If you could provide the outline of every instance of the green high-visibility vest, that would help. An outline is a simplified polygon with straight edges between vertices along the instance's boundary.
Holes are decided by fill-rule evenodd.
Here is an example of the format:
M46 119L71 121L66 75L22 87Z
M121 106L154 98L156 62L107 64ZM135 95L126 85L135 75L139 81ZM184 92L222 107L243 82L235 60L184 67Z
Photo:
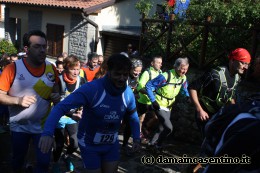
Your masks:
M175 98L179 93L182 85L186 80L186 76L178 76L178 75L174 69L172 69L162 74L167 80L167 84L164 86L160 88L159 88L155 91L156 95L156 100L162 108L163 107L170 109L175 100Z

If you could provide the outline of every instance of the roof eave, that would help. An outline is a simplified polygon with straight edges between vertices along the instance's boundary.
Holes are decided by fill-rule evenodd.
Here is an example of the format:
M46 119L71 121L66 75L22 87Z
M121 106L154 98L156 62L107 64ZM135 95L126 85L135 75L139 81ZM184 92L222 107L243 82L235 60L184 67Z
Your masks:
M87 8L83 9L83 12L88 15L92 13L95 13L97 11L107 7L111 6L115 4L115 0L110 0L110 1L97 5Z
M51 5L45 4L41 4L25 3L10 2L6 1L1 1L0 4L15 4L27 6L36 6L40 7L55 8L69 9L78 10L83 10L84 13L88 15L88 14L95 13L95 12L107 7L114 5L116 0L110 0L101 4L96 5L86 8L75 7L67 6Z
M73 10L84 10L84 8L76 7L65 6L53 5L47 5L43 4L39 5L40 4L33 4L21 3L7 2L3 2L5 3L0 2L0 4L10 4L24 6L36 7L49 8L58 9Z

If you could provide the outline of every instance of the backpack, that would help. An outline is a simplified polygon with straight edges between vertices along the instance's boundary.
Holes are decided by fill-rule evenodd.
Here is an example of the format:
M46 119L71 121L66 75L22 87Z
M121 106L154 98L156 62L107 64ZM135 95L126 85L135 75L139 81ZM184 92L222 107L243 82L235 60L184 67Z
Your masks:
M152 75L150 67L149 67L145 69L143 73L146 71L148 72L149 76L149 80L148 81L152 80ZM159 73L160 74L163 72L160 70Z
M205 164L207 165L198 171L205 173L221 172L225 173L250 172L259 172L260 170L259 164L260 156L260 136L259 132L260 128L260 93L246 102L242 104L229 105L224 107L211 118L208 122L205 127L205 138L202 145L202 153L204 158L212 157L215 158L226 158L231 159L231 161L219 162L220 164ZM240 159L240 164L229 164L234 162L234 159ZM243 159L245 158L250 160Z
M214 156L216 150L221 139L222 135L229 126L230 124L239 114L244 113L249 113L255 117L256 119L260 120L260 115L259 117L260 109L260 99L253 99L242 104L238 104L230 105L223 107L208 121L205 127L205 138L202 145L202 153L206 154L208 156Z
M149 82L152 78L152 76L150 68L146 68L145 71L147 71L149 75Z
M161 97L165 99L170 100L175 99L173 98L169 98L162 95L158 92L159 89L166 86L167 85L174 85L175 87L179 85L182 85L184 82L184 80L180 81L182 82L176 83L170 83L171 77L171 72L169 69L167 72L168 75L166 76L168 76L166 81L166 85L160 87L155 90L155 93Z
M208 111L212 113L216 112L217 109L218 111L218 107L221 107L227 103L232 97L234 93L235 88L237 85L240 78L238 74L235 75L235 80L233 85L230 89L227 84L227 80L225 74L226 68L224 67L218 67L215 69L213 69L215 72L219 74L220 85L218 93L215 100L213 100L202 94L203 90L203 88L201 88L200 92L201 98L200 98L208 110Z

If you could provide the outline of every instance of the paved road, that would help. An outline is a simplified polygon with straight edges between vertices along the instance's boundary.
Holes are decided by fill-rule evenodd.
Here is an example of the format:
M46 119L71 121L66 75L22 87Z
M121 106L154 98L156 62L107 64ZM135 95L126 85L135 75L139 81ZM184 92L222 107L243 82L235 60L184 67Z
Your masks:
M168 144L163 152L155 152L151 150L146 149L145 145L143 145L143 150L139 153L135 153L129 156L125 152L121 151L121 156L119 166L118 173L155 173L166 172L171 173L182 172L180 173L190 172L189 170L190 164L170 164L152 163L148 163L152 158L156 159L164 157L169 159L172 158L182 157L184 153L189 157L196 156L199 151L199 146L177 141L168 141ZM11 149L10 136L8 132L0 135L0 173L7 173L11 172L10 166L11 154L12 153ZM73 161L75 165L75 172L80 173L82 169L82 164L80 156L80 152L78 150L73 156ZM62 171L66 172L65 164L60 160L60 164L62 168ZM146 158L146 164L142 164L142 159ZM120 142L122 141L122 136L119 136ZM51 59L52 63L55 61Z
M164 157L165 158L173 158L182 157L184 153L188 156L195 156L199 151L199 147L195 145L191 145L186 143L180 142L175 141L174 143L170 141L163 152L155 152L152 150L147 150L144 144L140 153L135 153L129 156L123 151L121 151L121 156L119 166L118 173L159 173L163 172L174 173L178 172L183 173L188 172L190 165L188 164L174 164L148 163L152 158L157 159ZM0 134L0 173L7 173L11 172L10 169L11 152L10 145L10 136L8 132L4 134ZM73 156L73 161L75 165L75 172L80 173L82 169L82 164L80 156L80 152L78 150ZM60 160L60 166L61 164L62 171L66 172L65 164ZM147 165L142 163L142 159L146 158ZM120 141L121 143L122 136L119 136Z

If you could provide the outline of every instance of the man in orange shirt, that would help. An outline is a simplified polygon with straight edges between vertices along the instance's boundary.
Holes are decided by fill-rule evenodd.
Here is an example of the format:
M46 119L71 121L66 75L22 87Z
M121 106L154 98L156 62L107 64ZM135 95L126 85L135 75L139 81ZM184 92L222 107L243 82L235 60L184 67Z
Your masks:
M50 105L51 99L54 99L52 91L58 82L57 73L55 67L50 62L46 61L46 55L47 43L46 36L42 31L36 30L28 32L24 38L24 46L28 47L27 57L18 60L8 65L3 71L0 77L0 104L8 105L10 116L10 126L12 149L12 164L13 172L23 172L23 166L31 139L33 141L36 153L37 163L35 172L39 173L48 172L48 170L50 159L50 152L45 154L40 151L37 144L38 144L42 131L42 127L50 109Z
M88 67L82 67L83 71L84 70L87 77L87 81L90 82L92 81L95 75L98 71L100 67L98 64L99 55L95 54L92 54L89 58L89 60L87 66Z
M98 65L101 66L101 65L104 61L104 59L103 55L98 55Z

